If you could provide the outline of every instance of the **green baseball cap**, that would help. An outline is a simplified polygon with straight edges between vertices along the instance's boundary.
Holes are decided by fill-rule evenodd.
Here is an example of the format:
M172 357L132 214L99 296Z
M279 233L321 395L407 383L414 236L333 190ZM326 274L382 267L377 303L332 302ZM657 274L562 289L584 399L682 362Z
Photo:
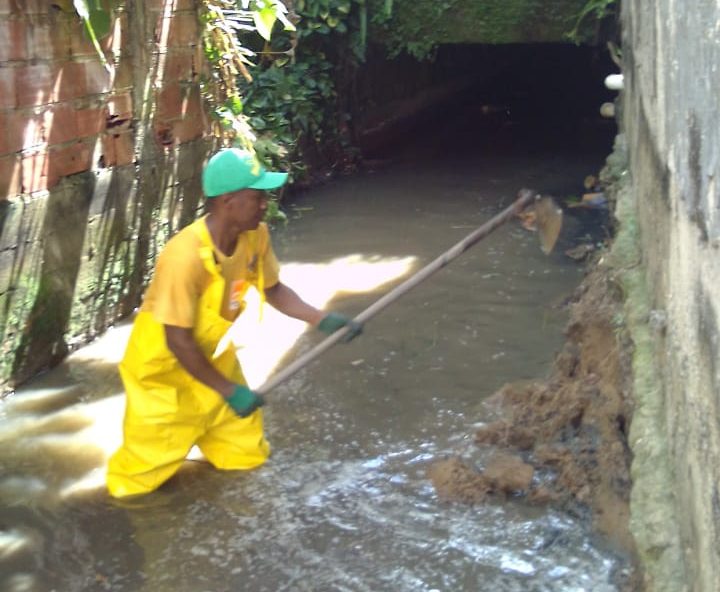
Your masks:
M210 158L203 171L202 179L203 191L208 198L248 188L260 190L271 190L282 186L287 180L288 174L279 172L268 172L250 152L237 148L227 148L219 151Z

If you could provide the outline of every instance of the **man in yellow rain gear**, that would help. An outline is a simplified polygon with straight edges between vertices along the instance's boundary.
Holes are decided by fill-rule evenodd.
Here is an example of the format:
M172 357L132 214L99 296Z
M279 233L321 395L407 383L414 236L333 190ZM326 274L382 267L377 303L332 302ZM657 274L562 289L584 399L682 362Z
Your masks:
M127 394L122 444L109 461L106 486L115 498L153 492L179 469L191 447L196 443L210 463L221 470L250 469L263 464L269 455L269 446L263 435L262 399L248 388L233 347L217 352L219 342L243 308L246 291L253 285L267 302L284 314L305 321L328 334L350 324L350 339L361 329L343 314L323 312L303 301L293 290L279 281L279 266L271 245L267 226L262 221L267 205L266 192L284 185L288 173L268 172L248 152L233 148L220 150L209 160L203 172L203 189L207 199L208 213L172 237L159 256L153 277L135 320L125 354L118 368Z

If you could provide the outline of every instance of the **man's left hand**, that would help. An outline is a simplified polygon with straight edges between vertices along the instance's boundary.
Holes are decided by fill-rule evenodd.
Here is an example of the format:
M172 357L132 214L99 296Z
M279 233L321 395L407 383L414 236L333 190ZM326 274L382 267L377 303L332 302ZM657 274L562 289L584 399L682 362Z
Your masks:
M247 386L238 384L235 387L231 396L227 398L227 402L234 411L242 418L246 418L265 403L263 397L252 392Z
M317 326L320 331L329 335L344 327L348 327L348 332L341 340L347 343L362 333L363 325L340 313L334 312L330 312L325 315Z

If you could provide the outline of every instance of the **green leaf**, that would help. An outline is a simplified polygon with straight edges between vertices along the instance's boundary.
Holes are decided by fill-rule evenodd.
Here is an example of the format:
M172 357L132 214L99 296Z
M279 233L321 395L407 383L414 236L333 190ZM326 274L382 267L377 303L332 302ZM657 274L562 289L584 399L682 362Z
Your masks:
M253 13L253 18L259 34L268 41L271 39L271 33L273 26L277 19L274 8L264 8Z
M250 119L250 123L253 128L258 129L263 129L267 126L265 122L262 118L258 117L254 117Z
M73 0L73 4L78 15L85 20L89 19L89 8L87 2L84 0Z
M283 24L284 30L289 31L295 32L296 28L294 24L288 19L284 12L278 11L276 14L277 17L281 22Z
M393 0L385 0L384 5L384 11L386 16L388 17L392 16L393 8Z
M241 114L243 110L243 106L242 101L239 96L233 96L227 101L228 107L232 113L236 115Z
M101 39L105 37L110 33L111 27L111 20L110 15L106 10L92 8L90 11L88 21L97 39Z
M100 47L94 26L93 18L99 27L108 29L105 34L109 31L110 25L110 19L109 15L96 5L91 10L86 0L73 0L73 4L78 15L82 18L85 29L106 71L111 72L112 69L106 59L101 47ZM95 13L102 13L101 17Z

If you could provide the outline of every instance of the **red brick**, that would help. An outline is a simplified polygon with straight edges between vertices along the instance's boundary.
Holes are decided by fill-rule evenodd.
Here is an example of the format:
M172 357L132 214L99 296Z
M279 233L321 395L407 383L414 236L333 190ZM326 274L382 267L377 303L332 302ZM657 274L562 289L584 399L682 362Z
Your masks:
M18 107L47 104L51 99L50 92L54 83L52 70L47 64L39 64L37 65L25 65L15 69L15 81L16 103Z
M183 91L179 83L167 81L165 84L156 94L157 107L156 116L158 120L165 121L175 119L180 117L181 113L183 97Z
M156 38L161 45L165 34L169 32L167 39L167 47L190 47L199 44L200 40L199 23L196 15L191 13L177 13L171 19L162 18L158 19L157 36Z
M134 151L135 147L134 140L134 133L130 130L125 130L120 133L107 132L102 136L103 155L105 166L111 167L114 166L122 166L130 164L134 162Z
M15 72L13 68L7 67L0 65L0 109L13 108L16 106L15 80Z
M5 156L16 151L10 143L10 139L12 136L9 129L9 122L8 120L12 113L13 112L6 112L0 111L0 156Z
M70 104L66 103L52 105L44 114L43 118L44 122L45 136L49 145L53 145L63 143L77 139L78 135L78 128L75 110Z
M70 39L70 55L75 58L90 57L97 55L97 51L88 36L83 25L79 24L77 30L73 30Z
M85 171L90 170L92 166L93 146L94 142L77 141L72 143L51 148L50 153L48 172L48 186L50 187L56 183L60 178Z
M133 79L133 66L129 57L121 60L115 67L112 85L115 91L132 87L134 82Z
M46 189L53 184L48 185L48 155L47 151L40 151L36 153L23 155L21 162L20 175L20 191L23 193L30 193Z
M20 171L19 156L15 155L0 157L0 198L5 198L14 196L20 194Z
M38 59L61 59L70 57L70 31L67 23L54 19L49 22L36 24L28 28L29 45L31 57Z
M9 15L13 13L13 8L17 9L16 1L12 0L0 0L0 16L4 17Z
M177 0L175 5L175 9L179 11L184 10L189 10L194 12L194 14L197 14L198 5L197 0Z
M134 150L135 152L135 136L131 129L122 133L114 135L116 163L117 166L125 166L133 163L135 159Z
M61 102L83 97L87 96L87 82L85 65L83 62L71 61L63 63L59 68L57 79L57 83L53 90L53 101Z
M27 26L25 20L11 19L0 20L0 37L3 41L0 44L0 62L15 60L25 60L28 56L27 49L28 45L27 40Z
M33 114L28 114L28 118L19 135L22 139L23 146L23 150L45 148L47 144L47 140L46 131L42 123L42 114Z
M183 118L190 113L194 114L202 112L203 104L199 85L186 85L184 89L184 96L181 110Z
M182 144L202 137L205 130L205 120L202 114L191 114L174 123L173 128L173 134L177 143Z
M29 52L29 57L39 59L52 59L54 56L54 50L51 35L52 27L47 23L35 23L27 26L27 34L30 51Z
M199 89L197 86L188 88L176 85L177 96L172 88L167 89L170 94L163 94L163 101L167 106L163 108L158 107L158 113L155 119L154 127L158 142L164 145L176 143L184 143L198 138L203 135L206 121Z
M175 144L175 140L174 131L171 122L157 121L157 120L153 122L153 129L156 141L161 147L169 148Z
M52 188L62 177L89 170L92 164L94 141L77 141L65 145L26 154L22 158L20 186L22 192L29 193Z
M168 11L173 12L177 9L178 0L145 0L144 4L145 4L147 11L158 12L164 13Z
M108 92L110 90L111 76L102 63L99 61L89 61L85 63L86 85L86 90L87 94L100 94Z
M94 108L78 109L76 114L78 137L81 138L95 136L102 132L105 128L107 113L106 107L96 107Z
M61 11L56 11L50 20L54 39L53 43L57 48L59 57L71 58L72 39L75 37L82 34L82 23L73 10L72 13Z
M45 15L48 11L48 4L47 0L16 0L10 4L16 4L16 11L21 13L24 15Z
M164 70L161 74L164 81L192 81L194 77L194 73L193 54L186 51L185 52L171 51L165 58Z
M188 10L196 11L198 7L196 0L146 0L144 3L148 10L165 12L166 8L172 12Z
M128 92L111 95L107 101L108 119L116 120L117 119L131 119L133 115L133 102L131 94Z
M38 115L24 110L13 110L4 112L0 116L0 129L4 130L3 134L0 138L0 154L5 154L17 152L25 149L29 149L44 145L45 141L44 132L42 124L42 115Z
M204 52L202 45L198 45L194 50L193 54L193 58L194 70L197 75L210 77L210 69L209 64Z
M106 133L101 135L102 155L102 160L105 167L112 167L116 165L117 161L117 157L115 145L115 139L113 135Z

